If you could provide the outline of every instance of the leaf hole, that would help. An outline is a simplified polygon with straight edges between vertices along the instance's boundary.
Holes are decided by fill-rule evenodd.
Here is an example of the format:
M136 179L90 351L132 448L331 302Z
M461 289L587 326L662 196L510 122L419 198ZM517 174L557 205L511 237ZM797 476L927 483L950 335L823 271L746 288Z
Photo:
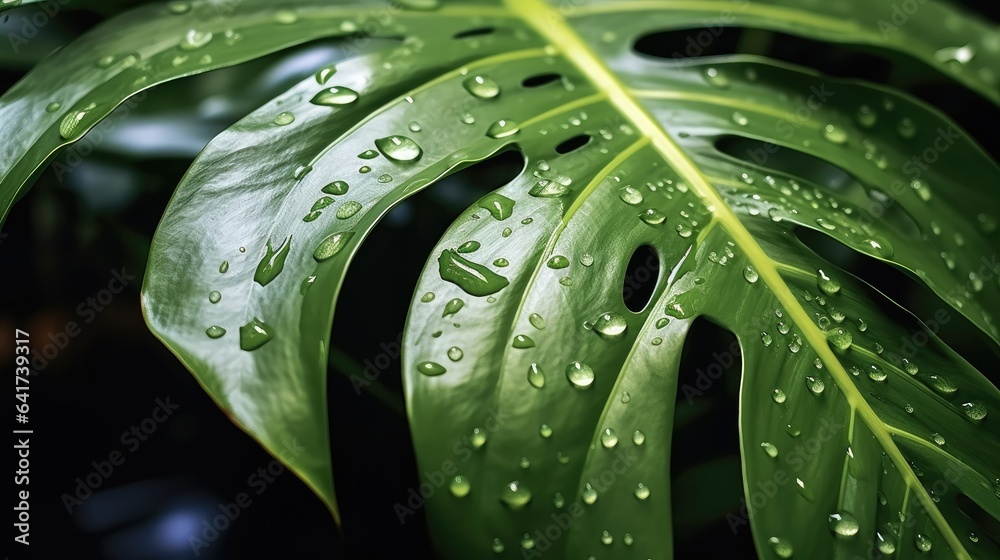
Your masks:
M543 86L560 80L562 76L556 73L548 73L532 76L527 78L522 81L522 86L526 88L534 88Z
M591 135L581 134L568 139L559 144L555 149L558 154L567 154L581 148L589 143L592 139Z
M742 362L741 349L736 337L729 331L704 318L697 318L691 325L685 340L679 366L670 451L671 496L675 539L676 558L723 558L742 557L753 545L748 523L735 533L733 529L741 526L730 524L734 518L745 520L741 501L744 497L740 451L738 404Z
M462 39L492 34L497 30L493 27L481 27L464 31L457 33L452 37L455 39Z
M648 245L641 245L633 253L626 268L622 291L623 299L627 308L637 314L647 307L656 289L660 266L660 258L654 249Z

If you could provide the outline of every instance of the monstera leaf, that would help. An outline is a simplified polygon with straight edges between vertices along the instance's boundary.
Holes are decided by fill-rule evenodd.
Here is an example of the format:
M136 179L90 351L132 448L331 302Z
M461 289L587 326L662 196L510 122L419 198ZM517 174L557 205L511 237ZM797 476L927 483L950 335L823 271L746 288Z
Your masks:
M55 53L1 99L3 214L53 154L82 136L129 96L164 81L240 62L319 37L343 37L350 54L246 117L206 146L176 190L154 239L141 302L149 324L233 420L300 475L335 512L324 382L333 309L349 264L376 223L397 203L452 173L510 150L524 157L522 173L459 216L429 257L415 292L404 338L406 402L423 479L432 534L446 557L669 558L672 552L670 451L680 357L692 322L702 316L735 333L742 362L739 423L749 520L761 558L1000 557L1000 548L978 524L1000 516L1000 392L922 322L862 280L817 256L795 233L809 229L846 249L907 271L946 302L936 321L962 315L993 344L1000 340L996 218L1000 168L980 146L944 114L907 94L758 57L650 58L634 52L637 37L684 29L703 47L718 26L743 26L873 49L886 58L929 65L990 102L999 102L1000 34L941 2L921 4L899 21L887 3L711 0L546 3L541 0L357 2L245 0L237 3L175 2L132 10ZM646 246L659 262L650 301L633 310L622 299L627 263Z

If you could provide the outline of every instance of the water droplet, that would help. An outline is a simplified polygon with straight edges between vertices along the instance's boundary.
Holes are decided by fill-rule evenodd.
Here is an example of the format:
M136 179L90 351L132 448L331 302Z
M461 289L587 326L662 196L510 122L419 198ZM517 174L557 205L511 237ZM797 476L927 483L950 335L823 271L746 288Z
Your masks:
M206 331L207 336L213 339L220 338L226 334L226 330L220 326L210 326Z
M272 339L273 335L268 326L262 321L255 316L250 322L240 327L240 348L246 351L252 351L261 347Z
M331 87L320 91L311 98L310 102L315 105L324 106L333 106L350 104L354 102L358 99L359 95L356 91L346 87Z
M471 261L461 256L457 251L448 249L442 252L438 260L439 266L439 273L442 279L454 283L470 295L481 297L495 294L507 286L510 282L504 277L499 275L480 264Z
M353 201L348 201L341 205L336 212L336 217L342 220L349 219L356 215L362 208L362 206L359 202Z
M566 367L566 376L569 382L575 387L583 389L589 387L593 383L595 376L593 369L589 366L580 362L573 362Z
M814 394L818 395L822 393L825 389L825 383L821 379L810 376L805 377L805 382L809 390Z
M190 29L186 33L179 45L181 50L190 51L199 49L207 45L213 39L213 33L210 31L199 31L194 29Z
M619 439L615 430L611 428L606 428L600 437L601 442L604 447L610 449L616 446L619 440Z
M723 72L713 67L706 69L705 73L706 81L710 84L721 89L725 89L729 87L729 80Z
M751 266L746 266L743 272L744 277L746 281L752 284L756 282L759 278L757 271Z
M693 234L693 230L686 224L678 224L675 228L675 230L681 238L688 238Z
M537 329L542 330L546 328L546 323L543 317L537 313L532 313L529 317L529 323Z
M927 202L931 200L932 196L931 190L928 184L924 181L920 179L915 179L909 184L922 201Z
M420 132L422 129L421 125L418 122L414 121L410 123L409 122L408 128L410 131L416 133L416 132Z
M450 360L454 362L460 361L464 355L463 351L458 347L453 346L447 350L447 355Z
M627 391L623 391L620 401L620 402L624 404L628 404L631 400L631 396L629 392Z
M884 382L888 377L887 373L883 370L876 364L870 364L868 371L868 375L871 380L878 382Z
M494 266L496 266L500 268L503 268L509 266L509 262L507 259L503 258L498 258L493 262Z
M619 198L626 203L632 205L638 205L642 203L644 199L640 191L630 186L627 186L619 191Z
M552 436L553 431L551 427L545 424L541 424L539 428L539 432L540 436L544 438L548 438ZM561 506L556 506L559 507Z
M512 136L520 131L520 125L515 121L507 119L502 119L493 123L487 130L486 135L491 138L496 139L500 139Z
M945 438L938 433L933 433L935 434L932 434L931 438L936 444L940 446L944 446L946 443Z
M554 269L562 269L567 267L571 264L567 257L560 255L556 255L549 259L547 263L547 267Z
M618 313L612 312L608 312L599 316L593 326L593 331L603 338L612 340L620 338L626 334L628 325L625 317Z
M839 512L830 515L828 520L830 530L839 535L847 537L854 537L858 532L860 527L858 521L852 514L845 512Z
M588 505L591 505L596 502L598 496L597 492L589 482L588 482L581 493L581 497L583 502Z
M487 441L487 433L478 427L474 428L470 437L470 443L473 449L476 450L480 449Z
M465 304L464 301L459 298L455 298L446 303L442 316L442 318L455 315L463 308Z
M594 263L594 257L588 253L584 253L580 258L580 264L585 267L591 267Z
M776 555L780 558L787 559L792 557L794 551L791 542L786 539L779 537L769 537L768 543Z
M498 554L503 552L505 549L503 542L498 538L494 538L490 548L494 551L493 552Z
M522 549L529 550L534 548L536 540L528 533L524 533L522 538L520 541L520 545Z
M52 102L47 105L45 109L47 113L53 113L57 111L62 107L61 103L56 102Z
M821 291L823 291L826 295L831 296L839 292L840 288L840 283L832 279L822 270L818 270L817 284Z
M977 421L984 419L987 415L987 409L985 405L979 402L972 401L974 402L967 402L962 404L961 407L965 415L972 420Z
M649 497L650 493L650 489L641 482L637 484L634 493L635 497L640 500L645 500Z
M399 162L410 162L415 161L420 158L423 152L421 148L416 142L409 138L404 136L391 136L375 140L375 144L379 151L383 153L388 159Z
M950 379L939 375L930 375L929 378L932 388L939 393L945 395L949 395L957 391L957 388Z
M907 403L904 407L905 412L909 413L907 414L911 414L913 413L915 409L914 408L911 404Z
M969 536L969 540L974 543L978 543L979 541L979 537L974 533L970 533Z
M904 118L899 123L897 129L898 134L905 139L913 138L917 132L916 124L909 118Z
M644 444L645 440L645 436L643 432L639 430L635 430L632 435L632 440L635 445L640 446Z
M337 232L327 237L318 245L313 254L314 259L319 262L324 261L336 255L346 247L355 234L352 232Z
M761 449L771 458L776 458L778 455L778 450L776 446L771 443L767 442L762 442L760 445Z
M513 340L512 347L518 349L525 349L534 347L535 343L533 339L525 335L516 335Z
M440 5L439 0L396 0L396 1L400 7L407 9L419 11L431 11L437 9Z
M745 126L749 124L749 120L746 116L739 112L734 112L732 115L733 122L741 126Z
M468 241L460 246L457 250L460 254L461 253L465 254L474 252L481 248L481 244L476 241Z
M335 181L322 188L322 192L333 195L343 195L347 193L349 189L349 185L343 181Z
M613 537L609 531L603 531L600 538L602 543L606 545L611 545L613 542Z
M918 550L925 553L930 551L932 548L932 542L929 537L921 533L918 533L915 538L915 544Z
M461 475L457 475L449 482L449 489L452 495L458 498L462 498L469 494L471 490L471 485L467 478Z
M221 302L221 293L217 291L212 291L209 295L209 301L214 304L219 302L220 300Z
M186 1L172 1L167 4L167 7L171 14L177 15L181 15L186 13L190 11L191 7L190 3ZM4 0L5 5L9 0Z
M96 107L96 103L91 103L81 109L69 112L62 120L60 126L60 133L61 137L67 140L73 140L77 138L78 133L82 133L85 127L80 125Z
M846 350L851 346L853 339L853 335L845 329L841 327L838 327L826 333L827 338L833 346L841 350Z
M505 220L511 216L516 202L509 198L497 193L490 193L478 201L478 206L486 210L497 220Z
M828 124L822 129L822 134L825 139L834 144L841 145L847 141L848 136L845 130L833 124Z
M545 376L543 368L538 363L533 363L528 367L527 378L532 386L539 389L543 388L545 384Z
M323 68L322 68L316 72L315 77L317 83L321 85L325 85L329 80L336 72L336 68L335 65L329 65Z
M369 149L361 153L356 157L368 160L373 159L379 156L379 152Z
M280 246L276 249L272 248L271 240L268 240L264 256L257 266L254 279L260 286L265 286L272 281L282 272L285 260L290 251L291 243L291 235L283 240Z
M638 215L641 221L649 225L658 225L664 223L666 220L666 216L661 212L652 208L650 208L643 211Z
M865 128L869 128L875 125L877 121L877 114L869 105L861 105L858 110L856 117L858 124Z
M508 507L514 510L520 510L530 502L532 495L530 491L517 481L512 481L504 487L501 497L501 501Z
M435 362L429 361L421 362L416 366L419 372L427 376L438 376L444 374L447 370L441 365Z
M785 402L787 397L783 391L779 388L775 388L772 392L772 400L777 403L780 404Z
M567 276L559 279L559 283L564 286L568 287L573 285L573 281L571 277Z
M222 273L226 273L229 269L229 262L225 259L221 264L219 268L219 272Z
M529 191L530 196L545 198L553 198L560 197L569 192L568 186L554 180L542 179L535 184Z

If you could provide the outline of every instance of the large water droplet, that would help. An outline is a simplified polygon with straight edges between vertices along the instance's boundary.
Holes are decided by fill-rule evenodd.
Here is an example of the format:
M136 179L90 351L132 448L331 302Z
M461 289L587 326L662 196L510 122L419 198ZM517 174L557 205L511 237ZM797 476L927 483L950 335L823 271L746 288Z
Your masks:
M447 355L450 360L454 362L460 361L464 357L464 353L457 345L452 347L447 350Z
M90 103L81 109L69 112L61 122L59 131L62 138L68 140L72 140L80 136L86 127L82 125L83 122L96 107L96 103Z
M619 191L619 198L628 204L633 205L640 205L644 200L643 196L640 191L630 186L627 186Z
M853 335L845 329L841 327L838 327L826 333L828 339L833 346L841 350L846 350L851 346L853 339Z
M471 490L471 485L467 478L461 475L457 475L449 482L449 489L452 495L458 498L462 498L469 494Z
M272 248L271 240L268 240L264 256L257 266L253 280L262 286L265 286L272 281L282 272L285 260L290 250L292 237L290 236L283 240L280 246L276 249Z
M346 194L349 190L349 186L346 182L342 181L335 181L322 188L322 192L333 195L342 195Z
M542 330L546 328L546 323L543 317L537 313L532 313L529 317L529 323L537 329Z
M525 349L534 347L535 343L533 339L528 336L524 335L516 335L513 340L512 347L518 349Z
M962 404L961 407L965 415L972 420L977 421L984 419L987 415L987 409L985 405L979 402L972 401L974 402L967 402Z
M474 450L478 450L486 443L487 439L487 432L477 427L473 429L472 433L469 438L470 444Z
M495 294L510 284L507 278L499 275L480 264L471 261L460 255L457 251L449 249L442 252L438 260L439 266L439 273L442 279L453 283L457 285L470 295L481 297Z
M567 257L560 255L555 256L551 257L547 263L547 266L552 269L562 269L567 267L571 264Z
M845 512L839 512L829 515L828 521L830 530L839 535L847 537L854 537L858 532L860 527L858 521L852 514Z
M643 211L638 215L641 221L649 225L658 225L664 223L666 220L666 216L661 212L653 208L650 208Z
M545 376L543 368L538 363L533 363L528 367L527 379L532 386L539 389L543 388L545 384Z
M601 442L604 447L610 449L616 446L619 440L616 431L612 428L606 428L600 437Z
M520 131L520 125L515 121L508 119L502 119L495 122L489 126L486 132L487 136L494 139L500 139L512 136L516 134Z
M454 315L458 313L465 305L464 301L459 298L455 298L446 303L444 310L442 314L442 318Z
M581 388L588 388L594 382L595 376L593 369L589 366L580 362L573 362L566 367L566 376L568 380L574 387Z
M269 326L255 316L250 322L240 327L240 348L246 351L252 351L259 348L268 342L273 338L273 334Z
M628 325L624 316L615 312L608 312L599 316L593 326L593 332L606 339L616 339L620 338L626 334Z
M356 91L346 87L333 87L322 90L314 95L310 102L313 104L321 106L333 106L350 104L354 102L358 99L359 95Z
M404 136L391 136L375 140L376 147L389 159L400 162L410 162L415 161L420 158L423 152L421 148L416 142L409 138Z
M932 388L939 393L943 395L949 395L957 391L957 388L949 378L938 375L930 375L929 378Z
M919 551L926 553L932 549L932 542L929 537L919 532L915 537L915 545Z
M319 262L324 261L336 255L343 250L354 236L354 232L337 232L327 237L318 245L313 254L314 259Z
M490 193L478 201L477 205L486 210L497 220L505 220L511 216L515 205L515 201L498 193Z
M517 481L512 481L505 486L502 492L501 500L505 505L514 510L520 510L530 502L532 495L529 489Z
M821 291L822 291L829 296L831 296L839 292L840 288L840 283L830 278L823 270L819 270L817 277L817 284Z
M769 537L768 542L773 551L779 558L786 559L791 558L794 552L793 547L790 541L784 538L778 537Z
M787 397L785 393L779 388L775 388L772 392L772 400L777 403L780 404L785 402Z
M807 387L812 393L818 395L822 393L825 389L825 384L822 379L810 376L806 376L805 381Z
M491 78L477 75L468 78L463 81L463 87L471 94L476 97L483 99L489 99L498 96L500 92L500 87L498 83Z
M429 376L438 376L444 374L447 370L441 365L435 362L429 361L421 362L416 366L418 371L424 375Z

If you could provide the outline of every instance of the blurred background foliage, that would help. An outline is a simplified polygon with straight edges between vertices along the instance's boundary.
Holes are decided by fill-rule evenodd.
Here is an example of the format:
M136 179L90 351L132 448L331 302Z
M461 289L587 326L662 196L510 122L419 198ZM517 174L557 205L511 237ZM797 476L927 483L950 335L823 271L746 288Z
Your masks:
M389 356L402 330L414 283L431 248L457 213L519 172L520 157L498 158L455 175L396 208L370 238L347 279L333 331L329 389L335 474L344 523L339 533L324 507L298 479L283 471L259 494L249 478L272 462L270 456L226 419L183 367L146 329L139 310L139 288L150 240L169 197L195 156L211 138L252 110L330 62L351 54L348 46L320 40L242 65L169 83L133 98L72 149L60 155L11 214L0 241L4 270L0 332L27 329L37 355L73 321L82 329L32 378L33 470L33 548L42 558L67 553L78 559L167 559L195 557L188 536L203 537L204 524L245 491L253 502L197 556L201 558L289 557L388 558L404 553L425 558L433 557L421 512L400 524L393 509L420 483L403 410L398 359ZM732 528L726 514L741 516L742 498L737 422L738 362L702 396L678 405L672 463L679 558L754 557L748 525ZM705 54L753 52L816 68L833 75L865 79L901 88L948 112L995 156L1000 153L1000 139L993 106L923 65L887 62L874 51L815 44L777 34L727 28ZM144 2L68 0L42 27L30 22L41 6L26 6L0 15L0 86L5 91L48 54L121 9ZM733 342L732 335L701 321L687 343L681 382L695 385L699 373ZM923 319L943 304L914 282L888 267L873 274L882 290ZM956 320L939 334L996 383L997 349ZM116 449L126 457L83 504L68 515L62 499ZM156 400L168 397L181 408L131 453L121 434L150 416ZM124 269L136 278L95 315L81 314L78 307L107 287L114 270ZM653 54L683 50L685 34L666 34L642 47ZM1000 23L1000 5L994 0L961 2L977 16ZM852 271L853 253L831 246L825 256ZM385 275L376 264L386 252L398 258L397 275ZM0 344L0 363L12 363L12 345Z

